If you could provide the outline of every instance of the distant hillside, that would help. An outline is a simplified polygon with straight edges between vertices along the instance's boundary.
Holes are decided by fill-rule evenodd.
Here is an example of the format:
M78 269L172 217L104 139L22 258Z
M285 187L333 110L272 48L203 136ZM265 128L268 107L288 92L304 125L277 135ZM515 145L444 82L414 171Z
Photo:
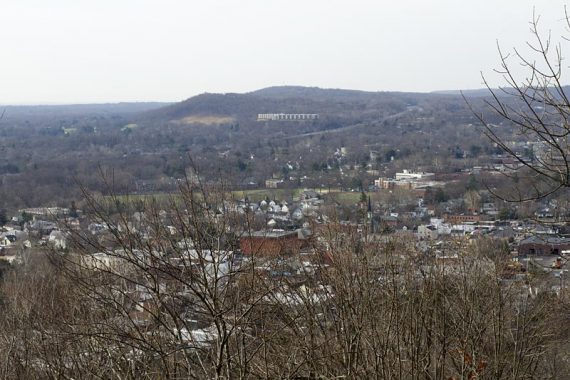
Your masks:
M0 146L5 162L0 167L0 180L9 185L0 188L4 207L29 207L55 200L60 204L69 206L69 200L81 197L69 178L76 178L92 190L103 193L107 191L98 177L102 167L115 169L114 189L122 193L133 192L173 191L179 179L186 174L191 160L209 180L221 175L237 187L264 186L267 178L284 178L293 186L314 186L353 187L356 180L382 172L410 168L429 171L433 162L441 163L439 170L459 171L477 154L491 154L495 150L477 127L477 120L460 95L448 94L378 92L286 86L266 88L243 94L202 94L175 104L146 103L56 106L8 107L0 123L2 139ZM321 116L315 120L256 121L258 113L317 113ZM472 102L481 108L482 98L470 98ZM364 174L370 168L376 172ZM489 118L495 123L501 120Z
M485 97L490 96L490 93L488 89L472 89L470 90L449 90L435 91L430 93L432 94L447 95L454 95L459 96L463 93L465 96L470 97Z
M310 112L315 109L322 109L323 103L316 101L314 102L300 101L293 99L288 100L259 96L252 94L238 94L234 93L224 94L206 94L199 95L178 103L165 107L161 109L145 113L143 117L152 120L174 121L193 116L227 116L242 119L250 119L257 116L258 113L264 113L285 112L289 113L296 112Z
M87 115L126 115L139 113L162 108L169 105L171 103L149 102L123 102L119 103L93 104L57 105L39 105L5 106L0 106L0 110L5 111L4 118L16 117L20 117L40 115L43 117L47 116L60 117L78 115L84 116Z
M356 90L336 89L324 89L317 87L289 86L273 86L254 91L250 93L258 96L270 98L315 98L331 100L350 100L361 99L369 97L375 97L390 94L386 92L369 92Z
M281 99L288 98L294 98L315 99L327 101L352 102L387 101L397 99L414 103L421 99L436 96L439 94L403 92L395 92L381 91L375 92L355 90L339 89L326 89L315 87L289 86L275 86L254 91L250 93L262 97Z
M463 105L463 100L459 96L453 95L418 93L388 92L370 92L353 90L333 89L323 89L315 87L283 86L266 88L243 94L232 93L224 94L202 94L157 110L150 111L140 115L140 119L152 122L160 121L164 122L177 121L191 117L230 117L236 120L245 121L253 121L259 113L319 113L325 116L343 117L348 115L352 118L372 113L379 114L400 112L408 106L416 106L424 101L447 102Z
M486 88L481 89L461 90L453 90L435 91L430 94L448 95L459 96L462 94L466 96L471 98L482 97L487 97L491 96L490 90ZM493 88L492 90L496 95L501 96L508 96L507 92L514 91L508 87L503 89L499 88ZM570 97L570 86L563 86L562 88L565 93ZM553 95L556 95L557 91L553 88Z

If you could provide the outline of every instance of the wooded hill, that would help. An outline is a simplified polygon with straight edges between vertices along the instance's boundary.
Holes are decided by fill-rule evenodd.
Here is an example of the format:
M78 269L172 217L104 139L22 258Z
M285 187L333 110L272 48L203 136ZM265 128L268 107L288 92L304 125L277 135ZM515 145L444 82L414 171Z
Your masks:
M101 191L99 167L114 171L115 191L123 192L166 191L188 171L190 156L206 175L224 176L239 188L245 183L263 186L266 178L274 176L307 177L315 182L336 184L354 179L358 172L340 175L339 166L393 170L403 167L420 169L438 156L448 170L455 170L469 164L461 160L469 150L486 153L493 149L475 126L476 120L461 96L422 93L374 92L287 86L267 88L244 94L202 94L178 103L168 105L152 103L62 106L8 107L0 124L0 148L3 154L0 170L2 208L43 205L47 203L65 204L79 196L76 183L80 183L92 190ZM319 113L319 120L301 121L258 122L258 113ZM334 155L343 146L348 153L340 158ZM481 98L473 98L476 106L481 106Z

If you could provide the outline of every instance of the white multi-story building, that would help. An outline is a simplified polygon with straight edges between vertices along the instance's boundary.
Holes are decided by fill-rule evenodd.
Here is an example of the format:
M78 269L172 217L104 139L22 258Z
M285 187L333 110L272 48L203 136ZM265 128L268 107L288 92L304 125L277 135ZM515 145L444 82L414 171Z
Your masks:
M273 113L266 114L258 114L257 121L294 121L311 120L315 120L319 119L319 114L295 114Z
M416 172L411 171L407 170L402 170L404 171L400 173L396 173L395 179L398 180L424 180L433 178L435 175L434 173Z

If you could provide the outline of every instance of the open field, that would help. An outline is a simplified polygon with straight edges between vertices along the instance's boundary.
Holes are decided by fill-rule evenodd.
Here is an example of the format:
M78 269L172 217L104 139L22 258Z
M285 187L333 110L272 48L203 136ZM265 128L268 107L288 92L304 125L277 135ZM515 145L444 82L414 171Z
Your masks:
M327 194L327 197L341 204L354 204L360 201L362 192L343 192L337 191L339 192L332 192L329 194ZM367 196L371 195L371 193L366 193L366 197Z
M341 191L337 188L325 189L316 189L295 188L291 189L268 189L236 190L228 193L228 197L235 200L243 199L247 197L251 202L259 202L264 199L277 200L285 200L290 201L298 197L303 191L310 190L317 192L324 198L342 204L353 204L359 202L361 196L361 192L349 192ZM153 193L151 194L117 195L115 199L126 204L132 204L136 202L149 202L154 201L160 205L167 205L172 202L180 202L180 195L176 193L169 194L167 193ZM113 201L111 196L104 197L106 201ZM366 193L367 197L373 193Z
M310 190L319 193L323 197L327 194L343 194L338 188L325 189L315 188L309 188L275 189L271 189L265 188L267 189L242 190L232 191L232 196L236 199L242 199L247 196L250 201L258 202L266 198L280 200L289 200L297 197L304 191Z
M134 194L124 195L104 196L102 202L113 202L117 201L124 204L128 205L132 205L137 203L141 203L148 204L154 202L158 205L162 207L166 207L172 204L173 201L176 205L182 200L179 194L157 193L153 193L151 194Z
M234 123L235 119L231 117L224 116L206 115L202 116L194 115L173 121L176 123L185 125L193 124L216 125Z
M251 201L258 202L266 198L280 200L287 199L291 199L299 195L304 189L256 189L254 190L240 190L231 192L231 196L235 199L243 199L246 197Z

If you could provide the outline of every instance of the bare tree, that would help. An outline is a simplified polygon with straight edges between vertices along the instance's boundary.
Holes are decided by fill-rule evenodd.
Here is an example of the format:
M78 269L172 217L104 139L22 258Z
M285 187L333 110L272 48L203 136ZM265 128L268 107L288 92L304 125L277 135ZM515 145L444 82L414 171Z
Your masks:
M415 379L533 378L550 373L565 376L564 347L555 337L555 328L563 315L549 293L531 296L524 281L501 282L506 258L502 247L491 241L449 241L450 256L418 252L410 236L373 235L364 225L341 223L330 214L328 224L313 224L314 237L305 255L294 249L275 257L264 255L263 247L244 258L236 254L239 237L251 237L252 214L232 212L225 184L202 184L189 178L177 194L161 199L139 200L117 195L102 197L85 192L86 211L93 228L70 230L72 242L68 251L37 252L4 279L1 289L3 312L0 316L0 375L7 378L132 378L298 379L339 378ZM311 261L305 266L294 265L300 261Z
M0 347L3 378L217 378L221 379L276 378L302 379L327 378L431 379L466 378L533 378L548 373L565 376L564 347L556 337L557 324L563 321L565 306L547 294L529 297L528 286L519 280L505 284L500 279L506 263L500 247L491 241L472 243L457 241L452 249L458 256L437 259L417 252L408 237L391 238L368 235L366 231L333 222L319 228L314 257L329 256L327 262L314 261L312 268L294 275L266 275L259 267L276 264L253 256L250 264L224 268L222 259L226 247L212 232L210 245L189 226L185 237L195 239L179 245L181 236L162 235L160 240L142 238L135 220L123 225L114 217L102 215L119 247L102 251L101 241L90 236L77 236L77 246L69 253L55 252L48 257L39 255L6 278L2 287L3 312L0 318ZM212 228L199 220L200 232Z
M553 193L562 188L570 187L570 102L563 80L564 63L562 53L562 43L568 41L568 36L560 36L559 41L555 41L549 33L544 33L540 26L540 16L534 15L529 27L533 39L527 43L530 53L526 54L515 48L510 54L498 47L501 67L495 71L503 77L505 86L495 90L483 76L484 83L492 96L484 101L494 115L486 114L475 108L472 101L463 96L484 127L484 133L489 139L515 160L507 174L511 180L511 189L496 194L507 200L518 201L537 199ZM526 69L526 75L520 79L513 70L514 65L519 65ZM570 28L570 18L565 11L564 18L565 25ZM516 142L525 142L528 149L524 150ZM499 122L493 122L498 116Z

